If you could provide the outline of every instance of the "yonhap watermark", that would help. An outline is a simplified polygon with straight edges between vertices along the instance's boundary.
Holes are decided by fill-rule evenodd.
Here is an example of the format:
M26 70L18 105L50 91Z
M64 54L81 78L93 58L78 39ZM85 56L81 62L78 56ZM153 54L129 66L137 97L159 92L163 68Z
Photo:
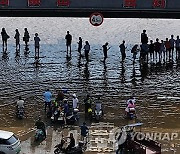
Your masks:
M146 133L142 132L132 132L131 134L131 138L133 141L136 137L137 140L142 140L146 139L160 141L166 140L167 141L172 141L178 139L178 133L161 133L155 132L151 133L147 132Z
M127 139L139 141L146 140L163 141L171 141L178 140L179 138L179 134L177 132L167 133L150 132L127 132L122 130L118 132L118 135L116 135L116 139L118 143L118 145L124 144Z

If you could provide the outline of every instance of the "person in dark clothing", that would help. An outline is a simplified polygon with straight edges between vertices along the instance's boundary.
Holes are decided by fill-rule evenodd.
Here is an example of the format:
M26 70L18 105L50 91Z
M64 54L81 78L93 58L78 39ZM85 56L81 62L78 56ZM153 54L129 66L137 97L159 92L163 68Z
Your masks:
M25 43L26 48L27 48L30 36L29 37L29 33L27 29L28 28L24 28L24 35L23 40Z
M138 45L136 43L131 50L131 52L133 55L133 62L135 62L136 57L138 50Z
M73 133L70 133L70 138L69 136L70 142L66 149L66 152L72 149L75 145L75 140L73 136Z
M43 132L46 139L46 134L45 125L43 121L42 122L41 118L40 116L37 122L36 120L35 127L36 125L37 129L41 129Z
M57 95L56 100L58 103L58 104L62 104L64 98L64 94L62 90L59 90Z
M67 115L69 112L69 105L67 99L65 99L64 102L64 113Z
M89 113L88 112L88 109L91 108L92 101L89 94L87 94L87 96L84 101L85 105L85 114Z
M54 121L58 121L59 115L60 117L60 112L59 108L55 106L53 114L54 114Z
M122 57L122 62L125 60L126 56L125 49L126 49L125 45L125 41L123 40L122 44L120 44L120 47L119 45Z
M87 135L89 129L87 128L89 127L87 127L85 122L82 123L84 124L80 127L81 131L81 140L84 141L84 139Z
M169 39L170 45L170 53L172 54L172 58L173 60L173 55L174 51L175 43L174 35L171 35L171 38Z
M168 38L167 37L165 42L166 54L166 62L169 56L169 61L171 56L170 52L171 48L170 50L171 46L171 45Z
M70 57L71 55L71 45L72 39L72 35L70 35L69 31L67 31L67 35L65 36L67 49L67 57L68 55L68 47L70 47Z
M176 40L175 40L176 54L176 60L179 59L180 47L180 39L178 35Z
M40 43L39 42L41 41L38 35L38 33L35 33L34 41L35 43L34 42L35 46L35 60L36 58L39 59L39 54L40 52L39 51L40 47Z
M148 42L148 38L146 32L146 30L143 30L143 33L141 33L141 43L143 44L147 44Z
M70 112L69 105L67 99L65 99L64 102L64 114L65 120L64 118L65 122L65 126L67 123L66 119L68 115Z
M159 39L157 38L155 43L154 44L154 48L156 56L156 61L157 59L157 53L159 53L161 45L159 42Z
M16 32L14 38L16 41L16 50L20 50L20 34L17 28L15 31Z
M107 57L107 52L110 48L111 47L107 48L108 44L108 42L107 42L101 47L103 47L104 59L104 63Z
M140 56L140 60L141 58L142 62L145 62L146 59L148 63L148 56L149 48L148 44L143 44L139 47L141 47Z
M150 57L152 60L152 57L154 62L154 45L153 40L150 40L149 49Z
M3 52L4 50L4 46L6 49L7 51L7 39L9 39L10 38L8 34L6 32L5 28L2 28L1 37L2 35L3 48Z
M79 37L78 48L78 52L80 53L80 57L81 55L82 43L82 39L83 38Z
M89 56L90 46L88 41L85 41L85 45L84 48L85 52L85 56L87 63L89 60Z

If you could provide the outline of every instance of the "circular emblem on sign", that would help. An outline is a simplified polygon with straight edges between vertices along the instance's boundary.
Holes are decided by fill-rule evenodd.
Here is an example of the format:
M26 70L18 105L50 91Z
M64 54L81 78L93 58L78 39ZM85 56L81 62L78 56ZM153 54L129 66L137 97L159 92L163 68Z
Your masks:
M94 26L100 26L103 22L103 15L101 13L95 12L96 13L92 13L89 19L91 24Z

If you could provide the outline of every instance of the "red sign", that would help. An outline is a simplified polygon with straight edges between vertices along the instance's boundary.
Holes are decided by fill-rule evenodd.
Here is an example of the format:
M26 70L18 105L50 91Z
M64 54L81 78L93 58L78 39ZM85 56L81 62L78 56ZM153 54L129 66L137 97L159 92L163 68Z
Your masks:
M100 13L96 12L91 14L89 19L90 23L94 26L100 26L103 22L103 15Z
M130 7L135 8L136 6L136 0L124 0L123 6L126 7Z
M166 1L164 0L153 0L153 7L156 8L165 8L166 4Z
M0 5L4 6L8 6L9 4L9 0L0 0Z
M40 6L41 2L41 0L28 0L28 5L31 6Z
M70 4L70 0L57 0L57 6L69 6Z

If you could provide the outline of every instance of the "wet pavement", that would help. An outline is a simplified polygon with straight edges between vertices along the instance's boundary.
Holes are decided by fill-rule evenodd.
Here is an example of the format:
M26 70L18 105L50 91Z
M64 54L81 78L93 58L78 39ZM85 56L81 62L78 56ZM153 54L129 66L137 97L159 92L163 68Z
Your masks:
M93 43L91 47L90 61L87 65L84 57L80 58L78 53L76 44L73 44L72 59L67 59L65 49L63 38L57 43L49 43L41 45L40 60L40 64L37 68L34 64L34 50L33 45L29 46L30 50L28 54L24 54L24 45L21 46L20 56L15 56L15 49L11 42L8 48L8 55L3 55L1 51L0 68L0 87L1 91L0 96L0 129L9 130L13 131L23 140L22 145L22 153L52 153L55 145L59 142L62 131L68 134L68 130L77 131L79 126L83 120L75 127L63 129L60 126L53 128L49 121L46 117L43 110L43 99L42 94L48 87L52 92L55 98L57 91L63 87L67 87L69 96L76 93L81 103L88 92L95 100L100 94L102 99L105 110L103 121L105 123L112 123L113 127L123 126L129 123L140 122L144 122L143 130L151 132L168 132L173 133L178 132L180 138L180 117L180 100L179 66L175 58L173 64L165 63L161 65L154 63L150 63L145 67L140 66L138 58L133 66L130 50L132 44L128 44L127 55L126 59L124 63L120 63L121 57L119 51L118 45L112 45L106 63L101 62L102 56L101 44ZM38 145L34 145L33 138L34 122L40 114L49 127L47 140ZM133 94L137 100L137 119L133 121L129 121L123 118L124 110L126 105L126 101ZM15 103L20 94L25 100L25 118L21 120L15 118ZM162 150L165 154L169 154L173 153L173 149L177 149L176 153L180 153L180 140L172 141L160 141L162 143ZM101 153L111 149L90 149L95 145L88 147L89 151L97 150ZM97 140L98 147L105 145L111 147L110 143L100 145ZM80 109L83 113L83 104ZM92 135L90 140L95 140ZM98 130L99 126L94 129Z

